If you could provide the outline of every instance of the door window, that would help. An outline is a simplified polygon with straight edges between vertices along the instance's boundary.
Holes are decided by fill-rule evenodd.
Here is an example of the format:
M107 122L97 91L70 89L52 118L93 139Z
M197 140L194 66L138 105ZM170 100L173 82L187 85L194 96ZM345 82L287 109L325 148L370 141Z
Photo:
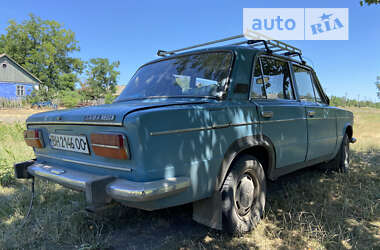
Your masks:
M294 99L294 92L292 87L289 68L287 62L271 58L264 57L260 59L262 69L256 65L254 73L252 90L254 93L250 95L253 97L260 97L264 96L268 99Z
M314 83L314 90L316 101L317 102L322 104L326 104L324 100L321 96L322 96L319 90L315 84L315 81Z
M312 77L309 70L305 69L305 68L294 65L293 66L294 73L295 79L295 81L297 85L300 98L301 101L306 101L315 102L314 88L313 86Z
M261 70L260 60L258 59L255 65L255 67L253 75L253 80L251 92L251 97L254 98L266 98L265 93L264 85L262 84L263 80Z

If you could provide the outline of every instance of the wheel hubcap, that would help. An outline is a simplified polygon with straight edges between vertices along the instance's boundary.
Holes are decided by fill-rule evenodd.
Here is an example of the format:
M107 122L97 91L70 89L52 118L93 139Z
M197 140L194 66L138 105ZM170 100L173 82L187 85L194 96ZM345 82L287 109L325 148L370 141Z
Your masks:
M248 213L253 203L254 199L254 194L255 188L253 180L251 176L247 174L246 174L244 175L243 175L238 184L235 197L236 201L236 207L237 205L239 215L244 215Z
M349 146L348 142L346 142L345 149L345 154L344 163L347 168L349 164Z

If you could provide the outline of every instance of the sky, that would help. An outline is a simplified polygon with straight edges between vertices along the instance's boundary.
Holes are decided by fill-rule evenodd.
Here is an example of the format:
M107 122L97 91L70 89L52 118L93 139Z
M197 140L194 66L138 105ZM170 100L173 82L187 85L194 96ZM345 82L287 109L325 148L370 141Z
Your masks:
M112 61L120 60L120 70L119 84L126 84L140 65L157 58L156 53L158 49L169 50L236 35L242 33L243 17L243 8L349 8L349 41L285 41L301 49L308 62L316 71L320 81L328 95L345 96L369 100L376 101L376 76L380 76L380 5L360 7L360 0L284 1L275 0L257 1L206 0L178 1L150 1L142 0L138 1L128 0L121 1L75 0L56 1L46 0L20 1L6 1L2 3L0 19L0 34L4 34L10 18L20 23L27 18L30 12L44 19L56 20L75 33L81 49L74 55L84 60L99 57L108 58Z

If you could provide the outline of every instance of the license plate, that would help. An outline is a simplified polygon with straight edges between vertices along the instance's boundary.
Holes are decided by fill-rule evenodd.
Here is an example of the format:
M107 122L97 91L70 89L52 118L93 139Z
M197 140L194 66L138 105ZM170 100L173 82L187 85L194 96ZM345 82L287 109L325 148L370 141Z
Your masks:
M57 149L68 151L78 152L80 153L89 154L87 139L85 136L64 135L56 134L50 134L49 136L50 144L52 148Z

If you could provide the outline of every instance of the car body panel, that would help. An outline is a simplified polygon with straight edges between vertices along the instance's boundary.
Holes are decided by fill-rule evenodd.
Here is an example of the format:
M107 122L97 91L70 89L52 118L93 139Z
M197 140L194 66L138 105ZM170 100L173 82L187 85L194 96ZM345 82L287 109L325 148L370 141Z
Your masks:
M276 150L276 168L279 168L305 161L305 159L307 152L307 125L305 117L304 107L297 101L279 100L258 100L254 102L258 105L258 111L260 115L263 112L268 111L273 113L273 117L267 118L260 116L260 120L263 134L270 138Z
M305 103L305 110L307 119L308 135L308 151L306 160L311 160L321 158L332 158L329 156L333 156L335 151L337 138L336 137L336 118L335 109L327 106L316 103ZM315 112L315 114L311 116L307 116L308 112Z

